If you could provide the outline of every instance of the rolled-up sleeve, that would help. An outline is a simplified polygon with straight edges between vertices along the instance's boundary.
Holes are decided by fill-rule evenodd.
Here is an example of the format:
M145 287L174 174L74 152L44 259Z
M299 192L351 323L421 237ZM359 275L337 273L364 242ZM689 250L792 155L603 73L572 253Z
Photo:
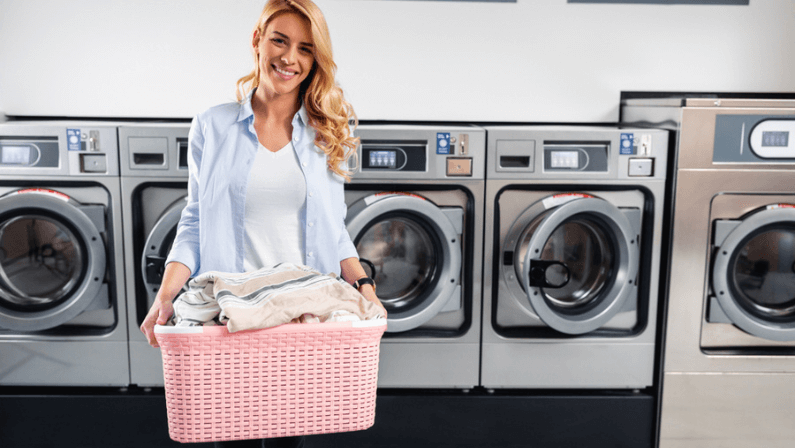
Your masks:
M336 174L331 176L339 181L340 195L342 199L335 205L339 208L337 216L341 216L342 224L337 250L339 255L340 261L353 257L358 259L358 253L352 241L349 233L346 228L345 222L347 215L347 205L344 200L344 188L345 180ZM342 170L347 169L347 160L339 165ZM349 126L350 135L353 135L353 129Z
M188 161L189 175L187 205L182 211L175 238L170 252L166 260L166 264L174 261L182 263L190 269L192 277L200 269L200 254L199 191L200 171L204 145L204 134L199 116L192 120L189 136L189 154Z
M345 226L345 218L347 214L347 205L343 202L339 206L343 209L341 210L342 216L342 225L338 242L338 253L341 261L353 257L358 258L358 253Z

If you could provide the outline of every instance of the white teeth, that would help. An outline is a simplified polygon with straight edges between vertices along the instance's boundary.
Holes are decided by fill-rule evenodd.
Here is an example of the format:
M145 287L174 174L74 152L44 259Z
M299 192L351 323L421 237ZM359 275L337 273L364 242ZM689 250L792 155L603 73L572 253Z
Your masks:
M275 67L275 69L277 72L287 76L291 76L296 74L297 73L293 72L282 70L277 67Z

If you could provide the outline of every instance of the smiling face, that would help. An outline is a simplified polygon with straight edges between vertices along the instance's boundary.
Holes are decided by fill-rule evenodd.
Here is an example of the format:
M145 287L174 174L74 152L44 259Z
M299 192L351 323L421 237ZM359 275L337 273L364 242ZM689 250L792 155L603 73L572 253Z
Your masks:
M313 43L309 20L295 13L284 13L272 19L261 36L255 31L253 44L258 55L259 73L259 88L264 89L267 95L298 94L301 84L309 76L314 64Z

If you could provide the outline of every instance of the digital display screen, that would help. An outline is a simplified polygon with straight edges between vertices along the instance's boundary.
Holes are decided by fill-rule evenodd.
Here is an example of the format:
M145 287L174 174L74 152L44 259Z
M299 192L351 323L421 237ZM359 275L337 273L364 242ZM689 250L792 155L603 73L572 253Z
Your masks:
M762 133L762 146L767 147L788 147L788 142L789 132L785 131L767 131Z
M573 168L575 169L579 167L578 160L579 162L578 151L552 151L550 155L550 164L551 168Z
M385 168L396 169L396 159L397 151L391 150L380 150L376 151L370 151L369 160L369 166L376 168Z
M30 163L30 148L27 146L4 146L0 146L0 151L2 154L2 164L7 165L26 165Z

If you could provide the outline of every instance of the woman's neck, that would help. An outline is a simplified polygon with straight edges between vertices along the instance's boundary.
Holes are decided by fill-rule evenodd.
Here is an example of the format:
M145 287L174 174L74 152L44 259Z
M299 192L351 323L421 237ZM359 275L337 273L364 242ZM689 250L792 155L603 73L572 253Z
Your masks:
M279 122L286 121L290 122L300 108L300 104L297 91L286 94L267 93L265 89L258 88L254 93L251 103L252 109L255 115L267 122Z

